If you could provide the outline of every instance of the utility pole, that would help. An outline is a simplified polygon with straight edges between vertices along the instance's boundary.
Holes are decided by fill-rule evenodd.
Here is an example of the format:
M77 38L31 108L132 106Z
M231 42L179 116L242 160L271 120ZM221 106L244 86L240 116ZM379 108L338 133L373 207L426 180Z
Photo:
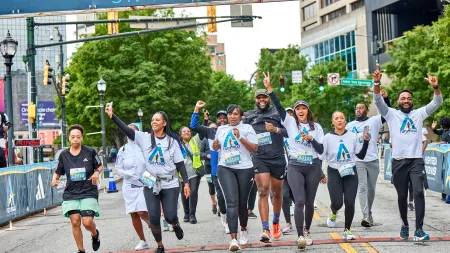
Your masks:
M31 103L37 105L37 90L36 81L35 60L36 50L34 44L34 27L35 29L34 21L34 17L29 17L31 18L27 18L27 57L29 69L31 77ZM31 139L37 139L37 124L38 116L32 123L31 132L32 134ZM38 148L33 146L33 163L38 163ZM33 115L37 115L36 110Z
M65 98L65 94L61 94L61 111L62 119L61 126L62 130L61 137L61 144L62 148L64 148L67 142L66 137L66 111ZM59 56L60 58L60 81L62 84L62 82L64 75L64 59L63 46L61 43L60 48ZM55 27L58 33L59 38L59 42L63 42L63 36L60 32L58 28L59 27Z

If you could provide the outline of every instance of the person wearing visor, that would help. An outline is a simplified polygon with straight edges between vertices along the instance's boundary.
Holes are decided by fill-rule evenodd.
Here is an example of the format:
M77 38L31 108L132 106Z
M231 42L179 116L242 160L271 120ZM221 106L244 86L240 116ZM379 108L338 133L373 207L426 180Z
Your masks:
M255 92L255 100L256 108L247 112L243 123L251 125L257 134L258 144L257 152L252 153L252 158L256 175L254 175L259 197L258 204L259 213L261 218L263 232L260 237L260 241L267 243L271 242L271 234L269 226L269 193L272 193L272 201L274 216L272 222L273 239L279 239L282 235L279 222L283 198L282 193L283 180L286 169L286 161L284 155L284 137L288 137L286 129L282 126L280 116L276 108L270 105L271 101L268 91L264 89L260 89Z

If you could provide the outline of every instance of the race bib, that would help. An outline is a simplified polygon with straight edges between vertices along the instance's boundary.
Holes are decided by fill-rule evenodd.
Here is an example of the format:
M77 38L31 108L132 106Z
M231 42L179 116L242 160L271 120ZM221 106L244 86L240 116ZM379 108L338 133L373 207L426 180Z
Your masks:
M230 152L225 154L224 157L225 164L228 166L231 165L239 164L241 161L239 151L233 151L235 152Z
M86 180L86 169L84 168L73 168L71 169L70 170L70 180L73 182L79 181L83 181Z
M257 134L258 144L258 146L260 146L272 144L272 141L271 136L269 132L265 132L263 133Z
M145 171L140 177L139 179L144 185L150 189L153 187L156 181L156 178L147 171Z
M297 162L303 163L312 164L313 160L313 155L309 152L305 152L300 154L299 154L297 158Z
M213 182L212 177L212 176L213 175L209 174L204 175L206 176L206 180L208 183L212 183Z
M351 164L345 164L344 166L339 169L339 173L341 177L343 177L351 175L355 175L354 168Z

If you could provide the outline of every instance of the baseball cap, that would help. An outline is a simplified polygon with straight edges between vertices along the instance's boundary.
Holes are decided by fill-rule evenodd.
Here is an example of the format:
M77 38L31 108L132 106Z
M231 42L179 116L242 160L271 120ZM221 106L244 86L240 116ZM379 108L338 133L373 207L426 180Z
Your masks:
M260 95L269 96L269 94L266 89L259 89L257 90L256 90L255 94L255 98L256 98Z
M300 105L304 105L305 106L309 109L309 104L307 102L301 100L297 101L294 105L294 109L295 108Z
M286 111L290 111L288 110L294 111L291 107L288 107L284 110Z
M220 117L218 116L222 114L226 116L227 114L228 113L224 110L221 110L216 113L216 117Z

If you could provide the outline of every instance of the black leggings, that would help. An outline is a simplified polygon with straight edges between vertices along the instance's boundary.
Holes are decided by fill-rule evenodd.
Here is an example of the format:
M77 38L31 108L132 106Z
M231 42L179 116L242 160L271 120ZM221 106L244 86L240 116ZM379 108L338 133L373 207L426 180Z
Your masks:
M198 201L198 191L201 179L199 176L189 179L190 195L187 199L184 195L184 190L183 190L185 185L182 181L181 185L181 189L180 193L185 215L187 214L194 215L196 214L196 210Z
M144 187L144 195L148 211L148 214L150 222L150 228L154 237L157 243L162 241L161 225L160 224L161 210L160 205L161 203L164 213L164 217L166 221L170 224L174 225L178 224L177 207L178 201L179 187L167 189L162 189L158 195L154 195L151 189Z
M255 207L256 198L258 190L257 187L256 183L254 183L250 191L250 192L247 205L248 210L252 210L253 211Z
M286 223L291 223L291 218L290 207L293 200L294 199L293 196L291 189L288 182L287 176L286 175L283 181L283 186L282 191L283 197L282 208Z
M354 169L355 175L350 175L343 177L341 177L338 170L328 167L328 188L331 201L331 209L333 213L335 213L342 208L343 204L345 204L345 228L350 229L354 217L355 209L355 201L357 193L358 187L358 177L356 167Z
M208 184L209 191L209 195L214 195L216 194L214 182L207 182ZM211 166L209 165L204 165L205 170L206 174L211 174Z
M223 193L226 205L227 220L230 231L230 233L237 233L238 229L238 216L241 227L247 227L248 219L248 215L247 204L251 187L254 183L254 177L255 173L253 168L245 169L234 169L222 166L219 166L218 171L218 175L219 183Z
M220 213L224 215L225 213L226 215L226 206L222 191L219 184L217 176L212 176L215 189L217 193L217 197L219 208Z
M319 164L307 166L298 166L289 164L287 172L289 185L293 193L295 204L294 215L298 236L304 236L304 228L309 231L314 213L314 202L318 186L321 179L321 165ZM305 221L305 228L303 226Z

